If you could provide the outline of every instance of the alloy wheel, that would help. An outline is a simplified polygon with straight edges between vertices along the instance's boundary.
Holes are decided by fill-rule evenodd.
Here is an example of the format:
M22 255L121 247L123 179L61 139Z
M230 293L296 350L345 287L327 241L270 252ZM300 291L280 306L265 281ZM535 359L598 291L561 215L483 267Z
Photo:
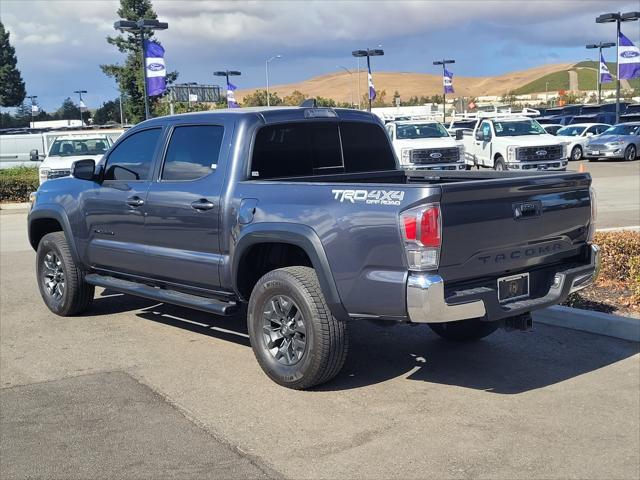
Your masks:
M43 262L42 280L47 294L56 300L60 300L63 297L65 289L65 274L62 262L59 256L55 252L51 251L45 255Z
M272 297L266 302L265 309L262 316L263 338L266 348L279 363L290 366L299 362L306 350L306 328L302 312L296 303L289 297L285 295L277 295Z

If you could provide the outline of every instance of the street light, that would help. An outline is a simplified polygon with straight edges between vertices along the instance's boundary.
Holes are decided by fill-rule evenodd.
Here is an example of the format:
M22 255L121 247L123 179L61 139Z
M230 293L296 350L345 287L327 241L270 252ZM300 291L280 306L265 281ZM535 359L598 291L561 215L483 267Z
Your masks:
M83 114L82 109L83 105L82 94L88 92L85 90L78 90L73 92L76 93L79 95L79 105L80 115L81 127L84 127L83 118Z
M455 63L455 60L451 59L448 60L444 59L443 60L433 61L433 65L442 65L443 73L443 78L444 80L445 70L446 69L445 65ZM443 88L443 123L447 122L446 121L446 92L444 89L444 85Z
M144 80L143 85L143 89L145 113L145 119L150 118L149 105L147 94L147 74L145 54L144 49L145 31L162 30L166 30L168 27L168 23L152 19L141 19L137 21L121 20L114 22L114 29L139 35L141 49L143 74Z
M586 49L598 49L598 56L596 64L597 64L596 73L597 81L598 103L599 105L601 101L601 90L600 75L601 77L600 68L600 61L602 57L602 50L605 48L609 48L617 45L613 42L600 42L597 44L590 44L586 45Z
M197 82L187 82L183 84L183 85L187 87L188 101L188 110L190 113L191 109L191 86L195 86L198 85Z
M26 98L29 98L31 101L31 124L30 128L34 128L34 107L35 105L34 100L39 96L35 95L27 95Z
M215 76L220 76L225 77L226 81L227 89L227 104L228 102L228 96L229 80L229 76L240 76L242 72L238 71L227 70L223 71L216 71L212 74Z
M281 59L282 55L278 54L278 55L273 56L265 61L266 83L267 106L270 106L269 91L269 71L268 67L270 62L276 59Z
M370 63L370 56L380 56L384 55L384 51L380 48L372 49L368 48L365 50L356 50L352 52L352 56L359 58L366 57L367 61L367 68L368 74L371 70ZM368 111L371 112L372 100L370 94L368 95L369 101L369 106Z
M616 71L616 123L619 123L620 113L620 101L619 56L620 25L622 22L633 21L640 19L640 12L634 11L636 12L619 13L606 13L601 15L596 18L596 23L616 23Z
M350 92L351 104L352 108L354 107L353 96L353 85L351 81L350 83ZM350 70L345 67L341 65L337 65L337 68L343 69L345 71L350 75L352 76L353 74Z

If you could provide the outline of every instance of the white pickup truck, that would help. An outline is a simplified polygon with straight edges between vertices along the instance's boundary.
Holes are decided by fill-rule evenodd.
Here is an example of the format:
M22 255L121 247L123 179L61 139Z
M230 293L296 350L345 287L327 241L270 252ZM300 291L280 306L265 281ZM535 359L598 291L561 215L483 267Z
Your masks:
M454 138L440 122L433 120L412 120L388 123L385 126L402 169L441 170L466 170L463 145ZM462 139L461 133L458 139Z
M567 142L558 137L548 134L536 120L530 117L535 110L528 110L517 114L493 114L489 116L479 116L472 132L463 136L467 164L471 166L491 168L498 170L565 170L568 163Z

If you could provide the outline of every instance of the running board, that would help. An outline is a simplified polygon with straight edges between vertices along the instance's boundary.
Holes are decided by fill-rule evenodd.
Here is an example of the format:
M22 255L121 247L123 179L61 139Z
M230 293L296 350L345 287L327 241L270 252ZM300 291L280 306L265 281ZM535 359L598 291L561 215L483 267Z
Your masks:
M142 297L158 301L203 311L218 315L229 315L234 313L237 308L237 304L231 301L227 302L205 297L183 293L173 290L163 289L113 277L96 274L90 274L85 276L85 281L90 284L124 293Z

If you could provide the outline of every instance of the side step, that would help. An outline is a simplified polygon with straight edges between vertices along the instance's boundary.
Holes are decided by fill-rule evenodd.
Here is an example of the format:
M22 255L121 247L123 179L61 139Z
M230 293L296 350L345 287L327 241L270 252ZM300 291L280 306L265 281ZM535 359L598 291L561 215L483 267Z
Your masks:
M226 302L210 298L188 294L176 291L154 287L143 284L120 279L114 277L95 274L90 274L85 276L85 281L90 284L101 287L158 301L199 310L218 315L229 315L234 313L237 309L237 305L234 301Z

